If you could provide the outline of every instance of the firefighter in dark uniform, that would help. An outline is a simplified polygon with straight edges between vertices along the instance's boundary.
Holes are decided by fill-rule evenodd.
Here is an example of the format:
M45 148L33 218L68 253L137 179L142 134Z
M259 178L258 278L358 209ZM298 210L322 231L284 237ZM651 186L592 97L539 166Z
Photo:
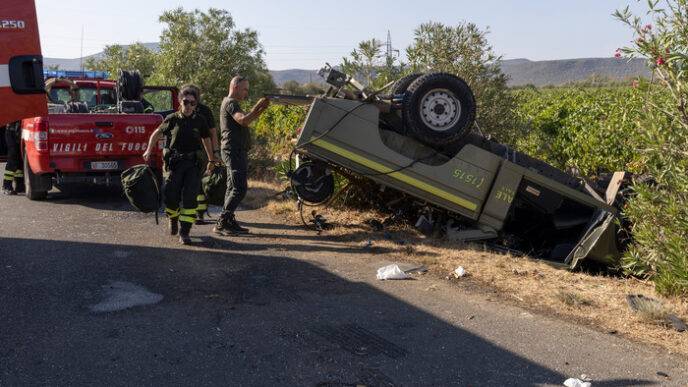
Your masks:
M211 109L200 101L201 95L200 88L192 84L182 86L182 88L189 87L195 90L195 91L200 98L196 107L196 112L205 118L208 127L210 132L213 151L213 154L216 159L220 159L220 150L219 150L217 130L214 116ZM198 203L196 224L205 224L204 220L204 216L208 209L208 203L201 184L197 200Z
M248 97L249 89L249 83L247 79L237 75L230 81L229 94L222 102L220 113L220 118L222 159L227 168L227 189L223 211L214 229L215 233L222 235L232 235L249 233L248 229L240 226L236 221L234 213L238 206L245 196L248 188L247 182L248 164L248 153L250 142L250 134L248 125L259 117L269 104L269 100L265 98L260 99L249 113L243 113L239 103Z
M6 126L4 135L7 148L7 161L3 178L3 193L9 195L15 195L24 192L24 176L23 172L20 148L21 144L21 122L17 121Z
M164 193L165 199L166 213L169 218L170 233L175 236L178 232L181 244L190 244L190 230L196 218L197 198L201 175L199 164L203 162L202 153L204 149L210 163L218 162L213 156L209 130L205 119L196 113L196 108L198 97L194 90L188 87L182 89L180 93L180 110L167 116L161 125L152 133L148 143L148 147L143 156L146 161L150 160L151 154L160 137L164 135L165 145L163 151L164 169L166 176Z

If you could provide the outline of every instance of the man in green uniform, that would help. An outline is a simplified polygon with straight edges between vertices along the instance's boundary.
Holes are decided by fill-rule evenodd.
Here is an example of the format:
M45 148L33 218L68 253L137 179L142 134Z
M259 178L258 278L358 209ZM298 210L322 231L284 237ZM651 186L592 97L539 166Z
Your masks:
M210 132L213 154L216 159L220 159L220 150L219 150L217 130L213 114L210 108L201 102L201 95L200 88L192 84L182 86L182 88L187 87L192 88L200 98L196 107L196 112L205 118L208 127ZM198 204L196 224L200 225L205 223L203 218L208 209L208 202L201 185L197 199Z
M182 89L180 93L180 110L167 116L161 125L152 133L146 150L143 155L144 159L148 161L157 142L162 135L165 139L165 146L163 152L163 157L165 164L166 182L164 191L166 210L169 220L170 231L172 235L179 234L181 244L189 244L191 240L189 234L196 217L197 200L198 190L200 186L201 173L199 165L202 161L202 149L204 149L208 160L213 163L217 160L213 157L209 130L205 119L196 113L196 108L198 97L194 90L188 87Z
M20 150L21 136L21 122L18 121L7 125L4 133L7 149L7 162L3 178L3 193L7 195L15 195L24 192L24 176Z
M232 235L249 233L248 229L242 227L236 222L234 212L245 196L248 188L247 184L248 154L250 142L250 134L248 125L259 117L268 106L270 102L265 98L260 99L248 114L241 111L240 102L248 98L249 90L249 83L247 79L237 75L230 81L229 93L222 103L220 113L220 123L222 139L222 159L227 168L227 189L223 211L214 229L215 233L222 235Z

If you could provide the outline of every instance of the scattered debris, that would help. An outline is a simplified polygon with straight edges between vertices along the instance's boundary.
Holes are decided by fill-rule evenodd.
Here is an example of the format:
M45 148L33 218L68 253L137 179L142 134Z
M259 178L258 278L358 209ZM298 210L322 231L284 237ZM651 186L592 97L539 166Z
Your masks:
M400 263L398 264L397 264L401 270L408 274L409 273L417 273L419 274L424 273L428 271L427 267L424 265L412 264L404 263Z
M331 225L327 223L327 219L322 216L321 214L317 214L315 210L313 210L311 214L312 218L310 221L319 234L326 230L330 229L333 227Z
M497 237L497 233L493 230L487 228L483 229L477 228L467 228L461 225L456 226L454 220L449 220L446 226L446 239L458 242L468 242L480 240L485 240L495 238Z
M373 245L373 244L372 240L369 240L365 242L363 246L363 249L370 249Z
M674 329L679 332L685 332L688 328L684 322L677 316L673 314L670 314L666 316L667 321L671 324Z
M421 215L415 224L415 226L420 232L426 236L431 236L433 233L434 227L434 223L431 218L432 217L426 217L425 215Z
M400 280L409 279L412 277L407 274L396 264L392 264L387 266L382 267L377 270L377 280Z
M580 379L574 378L570 378L565 381L564 381L563 385L567 387L591 387L592 385L590 382L584 381Z
M475 317L475 315L472 315L468 317L468 320L473 320Z
M525 276L529 274L527 270L521 270L514 268L513 270L512 268L512 273L518 276Z
M657 376L660 376L665 378L669 378L669 375L661 371L656 372Z
M91 311L99 313L102 312L112 312L127 309L132 307L156 304L162 300L163 296L149 291L143 287L132 283L115 281L107 285L103 286L104 300L100 303L90 307Z
M468 274L464 268L463 266L460 266L454 270L453 274L455 278L462 278L468 275Z

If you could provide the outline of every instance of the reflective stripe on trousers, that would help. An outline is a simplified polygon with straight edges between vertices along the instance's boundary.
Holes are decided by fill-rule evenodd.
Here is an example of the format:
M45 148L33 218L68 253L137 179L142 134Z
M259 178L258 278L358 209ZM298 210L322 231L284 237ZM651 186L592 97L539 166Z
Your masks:
M165 208L165 213L171 218L179 218L180 214L180 213L179 209L175 209Z
M201 194L200 193L197 197L197 199L198 205L196 209L197 211L202 213L206 211L208 208L207 200L205 195Z
M13 181L16 175L15 172L9 171L6 170L4 173L4 180L9 181Z
M183 222L190 223L194 223L196 219L196 209L190 209L182 208L181 210L181 214L179 218L180 221Z

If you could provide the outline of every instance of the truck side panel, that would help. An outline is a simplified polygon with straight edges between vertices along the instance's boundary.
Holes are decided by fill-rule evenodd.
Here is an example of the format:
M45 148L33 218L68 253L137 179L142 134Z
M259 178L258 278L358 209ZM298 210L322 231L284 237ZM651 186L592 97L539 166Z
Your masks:
M43 68L35 5L33 0L3 0L0 10L0 62L0 117L0 126L29 117L47 114L46 98L44 93Z

